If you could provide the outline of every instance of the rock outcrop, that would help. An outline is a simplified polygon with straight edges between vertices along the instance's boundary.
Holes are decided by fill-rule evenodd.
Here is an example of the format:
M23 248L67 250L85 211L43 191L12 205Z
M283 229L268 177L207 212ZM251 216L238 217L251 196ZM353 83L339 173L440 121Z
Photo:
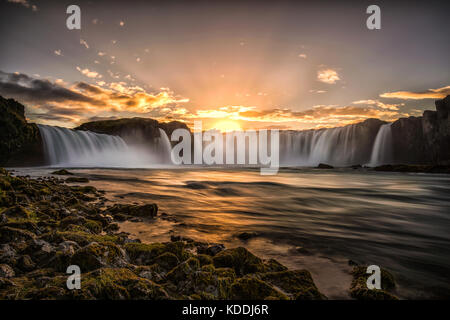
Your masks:
M113 135L119 136L127 142L127 144L138 145L145 145L152 142L156 138L160 138L160 129L164 130L169 138L175 129L181 128L189 130L186 124L178 121L174 121L166 123L161 123L153 119L134 117L136 118L127 118L115 120L107 120L88 122L74 129L79 130L91 131L98 133Z
M27 123L24 112L25 108L23 105L13 99L5 99L0 96L0 165L33 165L41 164L44 160L42 148L42 141L38 127L34 124Z
M400 118L392 124L392 131L394 158L396 163L435 164L450 165L450 95L445 98L435 102L436 107L436 111L426 110L421 117Z

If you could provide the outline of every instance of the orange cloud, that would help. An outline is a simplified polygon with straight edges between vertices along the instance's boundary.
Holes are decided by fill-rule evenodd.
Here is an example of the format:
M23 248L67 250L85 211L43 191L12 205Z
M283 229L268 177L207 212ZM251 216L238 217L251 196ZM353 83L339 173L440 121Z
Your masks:
M440 99L444 98L448 95L450 95L450 86L446 86L441 88L435 89L429 89L424 91L418 92L404 91L400 91L384 93L380 94L380 97L385 98L394 98L407 100L410 99L416 100L429 99Z

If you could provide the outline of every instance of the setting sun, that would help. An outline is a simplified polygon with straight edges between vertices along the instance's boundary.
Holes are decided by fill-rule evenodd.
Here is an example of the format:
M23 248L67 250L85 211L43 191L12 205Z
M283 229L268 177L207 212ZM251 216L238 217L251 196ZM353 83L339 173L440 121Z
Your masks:
M222 132L238 131L242 131L243 130L240 125L240 124L234 121L228 120L224 120L216 123L212 126L212 129L216 129Z

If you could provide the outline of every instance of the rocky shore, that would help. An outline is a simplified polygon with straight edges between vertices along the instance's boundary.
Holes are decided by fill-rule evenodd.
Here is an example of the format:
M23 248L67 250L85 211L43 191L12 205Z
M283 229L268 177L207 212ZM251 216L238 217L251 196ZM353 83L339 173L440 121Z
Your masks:
M308 270L290 270L275 260L263 260L242 247L226 249L223 245L199 242L180 236L172 236L169 243L143 243L139 240L129 238L127 233L121 232L117 221L131 220L160 219L157 204L137 205L115 204L107 207L104 193L91 186L70 186L63 177L74 177L67 171L58 172L61 178L52 177L32 179L28 177L15 177L5 170L0 168L0 299L302 299L326 299L316 286ZM369 290L363 285L367 275L362 272L361 266L354 265L354 280L348 294L356 299L395 299L389 292L395 285L379 290ZM69 276L66 272L69 265L78 265L81 270L81 289L68 290L66 283Z

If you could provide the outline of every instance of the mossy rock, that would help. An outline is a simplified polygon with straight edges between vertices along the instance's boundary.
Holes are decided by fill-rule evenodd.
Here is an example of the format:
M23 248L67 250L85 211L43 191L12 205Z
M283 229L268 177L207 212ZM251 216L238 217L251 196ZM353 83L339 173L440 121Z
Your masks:
M81 291L79 295L83 298L88 297L99 299L125 300L134 299L149 299L153 300L158 299L166 299L169 297L162 287L147 279L141 278L129 270L122 268L103 268L89 273L82 277L81 290L73 290L76 291Z
M270 259L266 261L264 261L265 271L268 272L274 272L285 271L289 269L283 265L276 260L274 259Z
M83 272L90 271L100 268L108 266L109 267L119 266L124 267L126 264L124 253L116 244L107 242L102 244L97 243L93 242L79 250L72 256L71 260L71 264L78 265Z
M89 181L89 179L84 177L70 177L65 180L66 183L88 183Z
M189 276L195 272L200 270L200 263L198 259L194 258L189 258L189 259L178 265L169 272L166 277L167 279L175 284L177 284L182 281L187 279Z
M236 274L233 268L215 268L215 272L219 277L230 278L233 280L237 279L236 278Z
M0 241L1 243L5 243L23 241L31 240L37 237L30 231L15 228L6 226L2 226L1 228L0 226Z
M144 243L127 243L123 246L131 260L134 264L143 265L149 264L157 257L166 252L166 245L159 243L146 244Z
M94 234L99 234L101 233L103 228L102 229L102 225L100 222L92 220L87 220L83 227L85 227Z
M169 271L171 270L179 264L179 260L176 255L170 252L166 252L156 257L152 262L153 264L157 264L162 270Z
M199 254L195 257L200 261L200 265L203 266L213 264L213 260L212 260L211 256L204 254Z
M85 194L95 194L97 193L97 189L93 186L71 186L70 189L75 192L79 192Z
M108 242L112 242L118 244L123 243L124 238L118 235L97 235L86 232L80 231L55 231L41 236L42 239L52 243L60 243L64 241L73 241L77 243L81 246L85 246L92 242L104 243Z
M255 278L251 277L243 277L245 278L236 279L231 286L231 291L230 298L234 300L263 300L269 297L273 297L280 300L284 300L288 299L288 297L265 282Z
M398 298L392 293L395 289L395 281L393 276L388 271L381 267L381 289L369 289L367 286L367 280L370 274L366 273L367 269L367 266L358 265L354 267L352 271L353 279L350 289L350 296L355 299L360 300L397 300Z
M109 208L108 210L114 215L121 214L135 217L139 217L152 218L157 217L158 207L156 204L134 205L119 204L115 204L115 205Z
M233 268L238 276L241 276L249 273L262 272L264 271L264 265L262 260L254 255L246 249L242 247L237 247L239 248L227 249L220 252L213 257L213 263L216 268L225 267Z
M258 275L260 279L278 288L290 296L296 299L307 300L318 300L327 299L324 295L320 293L315 284L309 271L305 270L296 270L294 271L289 271L271 272L265 273Z
M50 174L57 175L73 175L73 173L68 171L69 170L64 169L60 169L60 170L55 171Z

